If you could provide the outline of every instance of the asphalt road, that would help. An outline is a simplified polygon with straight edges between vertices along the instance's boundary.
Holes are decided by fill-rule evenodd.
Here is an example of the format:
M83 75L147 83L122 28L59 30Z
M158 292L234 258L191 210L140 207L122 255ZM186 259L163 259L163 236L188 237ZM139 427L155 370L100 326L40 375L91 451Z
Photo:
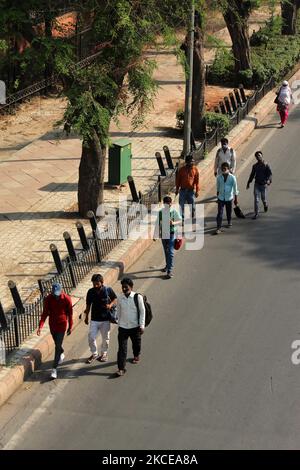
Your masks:
M273 182L269 194L270 211L254 222L249 215L245 220L234 220L234 227L218 236L211 235L215 224L215 203L207 204L205 245L202 251L180 251L176 257L175 277L171 280L161 280L162 253L159 241L129 272L135 279L137 290L145 292L151 301L155 318L144 334L142 362L137 366L129 363L125 377L115 379L113 374L116 370L116 334L112 339L109 363L87 365L83 363L88 354L86 330L82 324L67 341L67 358L60 372L60 378L53 382L46 381L52 361L47 362L0 411L0 439L2 447L10 449L250 449L300 448L300 367L291 363L292 341L300 339L299 290L300 246L299 241L300 219L300 177L299 130L300 108L292 110L287 128L260 127L240 150L245 158L261 148L273 171ZM239 164L238 180L241 191L240 202L243 210L250 214L253 209L253 193L245 188L253 159ZM277 123L278 117L271 113L263 124Z

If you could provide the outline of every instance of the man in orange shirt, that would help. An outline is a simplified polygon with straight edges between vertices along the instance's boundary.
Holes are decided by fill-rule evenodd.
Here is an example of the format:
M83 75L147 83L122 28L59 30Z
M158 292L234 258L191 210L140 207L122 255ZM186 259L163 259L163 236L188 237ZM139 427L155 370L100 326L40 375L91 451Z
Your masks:
M179 202L181 209L182 218L184 218L184 207L186 203L192 206L192 216L194 219L195 213L195 198L197 198L199 193L199 171L195 165L195 161L191 155L186 156L186 162L185 166L180 169L177 174L176 179L176 196L179 192Z

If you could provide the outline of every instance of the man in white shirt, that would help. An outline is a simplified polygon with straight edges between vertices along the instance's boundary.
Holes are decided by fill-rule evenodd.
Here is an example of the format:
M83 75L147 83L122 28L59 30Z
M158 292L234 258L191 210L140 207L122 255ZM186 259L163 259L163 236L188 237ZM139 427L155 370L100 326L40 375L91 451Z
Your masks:
M121 281L122 293L118 300L118 341L119 347L117 359L118 363L118 368L117 375L122 376L125 374L126 370L125 366L127 357L127 348L128 338L131 338L134 358L132 362L137 365L140 361L141 343L141 335L143 334L145 326L145 308L142 296L133 292L133 281L129 278L125 278Z
M230 173L234 174L236 169L236 154L234 150L228 146L228 139L226 138L222 138L221 141L221 148L218 149L215 159L214 170L214 176L218 176L222 174L221 166L225 162L229 164Z

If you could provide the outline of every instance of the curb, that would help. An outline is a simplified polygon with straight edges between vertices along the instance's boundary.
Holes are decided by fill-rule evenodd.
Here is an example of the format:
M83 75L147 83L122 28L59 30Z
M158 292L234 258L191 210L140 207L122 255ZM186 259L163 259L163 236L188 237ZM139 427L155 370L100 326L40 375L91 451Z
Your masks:
M29 340L27 343L34 342L34 349L30 348L24 349L15 353L12 365L15 360L15 364L10 367L4 367L0 372L0 406L2 406L17 390L30 375L38 368L39 364L49 356L54 350L54 346L51 334L45 330L44 334L36 344L36 338ZM111 254L114 266L109 268L105 274L106 283L112 285L118 280L124 271L137 261L140 257L153 243L153 239L143 240L122 242ZM254 110L229 133L228 137L231 147L237 148L242 143L251 135L257 124L265 118L274 107L274 90L272 90L255 106ZM215 179L213 172L214 162L217 146L209 154L207 158L198 164L200 175L201 197L205 195L214 183ZM85 305L85 301L82 297L74 306L74 324L73 329L77 327L81 322L79 316ZM120 249L120 245L124 248L123 254L114 261L114 251ZM105 263L101 266L105 267ZM34 338L32 334L30 338Z

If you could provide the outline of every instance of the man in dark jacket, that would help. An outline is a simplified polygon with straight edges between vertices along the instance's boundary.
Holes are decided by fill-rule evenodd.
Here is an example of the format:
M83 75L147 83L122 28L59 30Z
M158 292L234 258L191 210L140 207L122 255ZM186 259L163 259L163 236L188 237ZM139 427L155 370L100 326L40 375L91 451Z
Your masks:
M94 274L92 277L93 288L89 289L86 297L85 324L89 325L89 313L91 308L91 320L88 338L91 352L91 356L87 359L86 363L92 363L97 357L100 362L106 362L108 359L108 351L110 335L110 315L109 311L116 302L117 296L111 288L105 286L103 276L99 274ZM100 331L102 337L101 352L100 356L98 358L98 349L96 339Z
M57 366L63 362L64 358L64 350L62 347L65 331L69 335L71 334L73 323L73 312L71 298L62 291L62 286L58 283L54 283L52 286L52 293L45 298L43 311L37 332L37 335L40 336L41 330L43 327L46 319L49 315L49 325L51 334L55 343L55 356L53 365L53 369L51 373L51 378L56 379L57 377Z
M271 184L272 180L272 173L270 167L263 159L263 155L261 151L255 152L255 156L257 163L253 165L251 173L247 184L246 189L249 189L250 185L255 177L254 194L254 215L251 219L257 219L259 210L259 197L262 201L264 206L264 211L267 212L268 210L268 206L266 197L267 191L267 186Z

